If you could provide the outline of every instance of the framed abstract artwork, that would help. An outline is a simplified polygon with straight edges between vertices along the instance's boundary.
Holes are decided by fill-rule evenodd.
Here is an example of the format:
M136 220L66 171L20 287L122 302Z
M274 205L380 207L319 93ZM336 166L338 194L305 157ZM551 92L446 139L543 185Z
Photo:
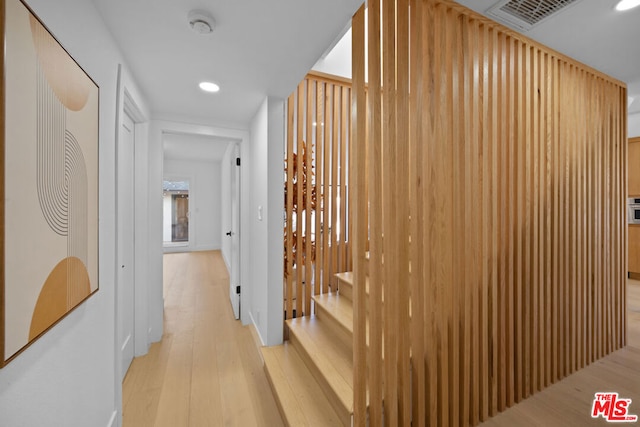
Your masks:
M0 21L4 50L1 69L0 138L0 218L2 226L0 230L0 368L5 365L98 290L98 170L99 88L60 44L31 10L21 0L0 0Z

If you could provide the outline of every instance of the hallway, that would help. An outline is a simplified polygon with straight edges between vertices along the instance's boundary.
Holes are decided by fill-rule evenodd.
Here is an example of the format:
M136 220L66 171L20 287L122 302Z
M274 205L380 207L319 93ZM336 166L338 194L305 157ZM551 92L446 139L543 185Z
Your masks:
M152 345L147 355L135 359L123 383L123 425L132 427L153 426L274 426L283 425L265 375L261 358L256 344L257 334L234 319L229 302L229 277L220 251L203 252L168 254L164 255L164 285L165 313L163 341Z

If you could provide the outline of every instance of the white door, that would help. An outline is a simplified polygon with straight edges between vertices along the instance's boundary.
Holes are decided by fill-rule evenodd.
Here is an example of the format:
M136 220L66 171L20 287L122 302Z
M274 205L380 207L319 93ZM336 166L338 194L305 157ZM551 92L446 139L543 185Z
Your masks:
M118 273L117 282L118 307L120 331L118 335L120 339L122 363L121 373L123 379L132 361L134 354L134 122L128 115L124 113L122 126L119 133L117 152L117 207Z
M239 151L237 143L234 148L234 155L232 159L231 174L231 229L229 233L231 238L231 261L230 284L230 297L233 310L236 319L239 319L240 313L240 293L238 292L240 285L240 225L240 211L239 207L240 193L240 175L239 156Z

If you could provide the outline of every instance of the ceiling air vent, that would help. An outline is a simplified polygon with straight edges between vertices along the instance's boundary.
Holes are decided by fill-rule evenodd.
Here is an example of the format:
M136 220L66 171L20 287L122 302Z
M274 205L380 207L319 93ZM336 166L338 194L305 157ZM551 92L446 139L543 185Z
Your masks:
M527 31L540 24L545 20L579 1L580 0L504 0L499 2L488 10L486 14L520 30Z

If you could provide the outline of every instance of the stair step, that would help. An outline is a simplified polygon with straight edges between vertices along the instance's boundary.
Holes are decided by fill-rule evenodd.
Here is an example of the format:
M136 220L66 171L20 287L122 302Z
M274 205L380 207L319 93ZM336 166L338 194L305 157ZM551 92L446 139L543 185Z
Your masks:
M318 295L312 297L315 303L317 317L323 322L327 323L334 331L348 346L348 350L352 352L353 330L353 314L352 301L333 292Z
M334 334L332 330L315 316L287 320L290 333L290 340L311 371L345 425L350 424L353 407L353 365L352 354Z
M289 426L336 426L343 425L342 421L323 392L320 386L293 345L286 343L284 345L272 347L265 347L261 348L264 361L264 368L266 373L284 421Z
M335 276L338 280L338 285L339 295L347 298L353 302L353 292L354 276L353 272L344 272L335 274ZM365 291L367 296L369 295L369 278L367 275L366 280L366 287Z

